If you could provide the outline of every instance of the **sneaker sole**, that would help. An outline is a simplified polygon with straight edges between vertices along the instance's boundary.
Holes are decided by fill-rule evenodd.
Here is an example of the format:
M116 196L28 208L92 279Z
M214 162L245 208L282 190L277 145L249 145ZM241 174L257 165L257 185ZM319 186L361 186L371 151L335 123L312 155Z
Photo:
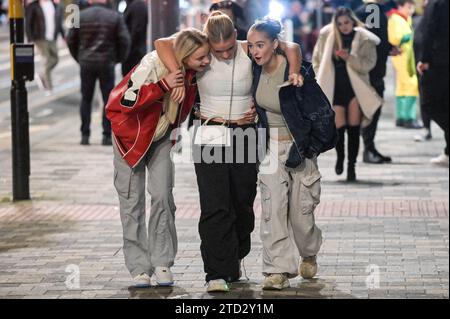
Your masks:
M149 288L152 286L149 284L138 284L134 285L134 288Z
M263 286L263 290L279 291L287 288L290 288L290 284L286 284L281 286L276 285L278 286Z
M166 283L157 283L158 286L166 287L173 286L174 284L174 282L168 282Z
M208 289L207 292L210 293L226 293L230 291L229 289L225 290L226 289Z

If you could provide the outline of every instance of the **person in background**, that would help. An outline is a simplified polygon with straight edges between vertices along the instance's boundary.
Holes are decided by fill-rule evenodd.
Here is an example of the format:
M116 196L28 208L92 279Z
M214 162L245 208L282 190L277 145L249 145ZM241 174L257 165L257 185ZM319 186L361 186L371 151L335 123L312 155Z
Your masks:
M355 167L359 150L361 126L365 127L369 124L377 110L382 104L382 100L370 83L369 72L375 67L377 59L376 46L380 43L380 39L371 32L365 29L363 24L349 8L339 7L333 18L333 22L322 29L313 56L313 63L317 76L317 80L332 104L336 114L336 125L339 137L336 147L337 157L335 171L338 176L342 174L345 157L344 144L345 134L347 130L348 142L348 152L347 181L352 182L356 180Z
M210 13L214 11L219 11L225 14L230 17L234 24L237 32L237 40L245 41L247 38L247 34L246 21L243 9L236 1L228 0L223 1L215 2L210 7L209 11Z
M358 8L355 12L357 16L366 26L366 28L380 38L381 42L377 47L377 61L375 66L370 72L370 80L371 84L375 89L380 97L384 98L385 84L384 80L386 73L388 56L398 55L399 51L388 41L388 19L386 13L386 9L381 0L365 0L363 5ZM363 162L371 164L379 164L392 162L392 158L381 154L377 149L375 143L375 138L379 120L381 115L382 107L380 107L374 115L372 122L366 127L362 129L362 134L364 145ZM374 10L378 10L379 16L379 20L375 21L370 20L371 15L375 14Z
M418 142L432 140L431 123L431 117L429 113L429 106L425 105L427 101L423 98L423 78L418 71L418 75L420 99L420 108L421 116L424 128L427 132L423 135L418 135L414 136L414 140ZM423 15L416 15L413 20L414 30L414 39L413 43L414 47L414 55L419 58L421 50L423 50L424 38L423 39L424 33ZM423 4L424 8L425 8L429 0L424 0Z
M135 66L136 66L147 52L147 36L148 14L147 4L142 0L127 0L127 6L123 16L126 25L130 34L131 40L131 48L127 59L122 64L122 75L124 76Z
M415 8L415 4L414 0L396 0L397 8L388 12L388 34L389 42L400 50L401 54L393 57L392 60L396 74L396 126L411 129L419 129L423 127L416 119L417 115L416 107L417 97L419 96L417 75L415 69L415 60L413 46L413 37L412 18Z
M436 122L445 133L446 147L443 154L430 160L431 164L449 166L449 0L429 0L423 20L423 36L424 42L419 54L418 59L417 69L422 78L422 97L425 101L424 105L429 109L432 120Z
M111 9L108 5L108 0L91 0L92 5L80 12L80 28L71 28L67 37L67 42L71 55L80 64L81 89L82 99L80 107L81 125L81 145L89 145L91 114L92 103L96 81L99 80L104 104L106 104L110 93L115 84L115 63L122 62L127 58L130 47L130 37L125 24L120 14ZM102 123L103 131L102 145L112 145L111 132L111 125L103 109Z
M53 88L53 84L51 75L51 71L55 68L59 61L57 44L58 34L65 38L65 36L62 24L63 18L63 13L60 6L55 2L51 0L36 0L27 5L25 11L26 31L27 37L29 42L34 42L43 58L44 62L44 72L38 74L37 81L45 90L47 95L51 94Z

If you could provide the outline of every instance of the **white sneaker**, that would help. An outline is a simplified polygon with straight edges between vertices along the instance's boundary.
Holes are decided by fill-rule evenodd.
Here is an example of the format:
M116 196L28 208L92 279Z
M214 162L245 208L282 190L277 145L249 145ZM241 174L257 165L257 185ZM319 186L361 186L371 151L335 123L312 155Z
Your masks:
M290 283L288 278L286 275L282 274L270 274L264 278L266 279L264 280L262 289L265 290L281 290L290 287Z
M133 282L134 280L134 287L137 288L147 288L151 286L151 279L149 275L145 273L143 273L139 275L135 277L134 276Z
M421 142L425 141L425 137L419 134L415 135L414 136L414 141L417 142Z
M439 156L431 159L430 162L431 163L437 165L448 167L449 167L449 156L445 154L443 154Z
M207 292L229 292L229 287L226 281L222 279L218 279L214 280L210 280L207 284Z
M155 272L156 281L159 286L171 286L174 284L173 275L169 267L156 267Z

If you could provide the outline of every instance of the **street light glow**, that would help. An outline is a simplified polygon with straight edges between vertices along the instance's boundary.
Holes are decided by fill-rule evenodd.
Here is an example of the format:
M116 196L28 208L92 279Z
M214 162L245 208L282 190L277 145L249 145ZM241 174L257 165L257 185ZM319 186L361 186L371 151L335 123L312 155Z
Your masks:
M268 16L273 19L280 20L284 15L285 8L284 8L283 4L276 0L272 0L269 4L269 12Z

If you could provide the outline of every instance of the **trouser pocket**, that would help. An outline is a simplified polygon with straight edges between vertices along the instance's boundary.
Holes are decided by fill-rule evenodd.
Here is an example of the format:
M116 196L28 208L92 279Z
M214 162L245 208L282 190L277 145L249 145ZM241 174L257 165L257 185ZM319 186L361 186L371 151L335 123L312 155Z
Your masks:
M307 165L309 166L300 177L300 191L299 189L300 201L299 199L301 213L305 215L312 214L317 206L320 202L321 188L321 175L314 161L307 159Z
M126 163L124 159L121 158L119 154L116 154L117 150L115 148L114 161L114 185L119 195L127 199L130 197L131 180L133 171L131 167Z

